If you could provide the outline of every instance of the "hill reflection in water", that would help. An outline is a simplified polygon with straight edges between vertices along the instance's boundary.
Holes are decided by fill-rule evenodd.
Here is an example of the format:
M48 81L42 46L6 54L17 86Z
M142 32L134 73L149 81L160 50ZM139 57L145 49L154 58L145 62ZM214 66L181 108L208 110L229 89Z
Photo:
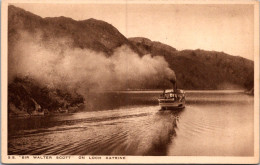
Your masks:
M9 154L18 154L71 155L183 155L197 155L206 156L210 155L221 156L248 156L253 154L253 97L239 92L187 92L187 104L186 108L180 111L163 111L159 109L157 99L159 92L144 92L125 92L109 93L93 96L90 105L86 106L86 111L71 114L27 119L9 119L9 135L8 150Z

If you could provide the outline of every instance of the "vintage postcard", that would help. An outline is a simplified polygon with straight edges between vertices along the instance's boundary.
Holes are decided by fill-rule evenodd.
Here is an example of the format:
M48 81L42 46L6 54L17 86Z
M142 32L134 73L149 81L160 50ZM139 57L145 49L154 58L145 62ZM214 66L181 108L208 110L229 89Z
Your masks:
M3 0L1 18L1 118L2 126L1 131L2 163L87 163L140 163L158 163L162 164L177 163L222 163L253 164L259 162L259 2L255 0L215 1L169 0L76 0Z

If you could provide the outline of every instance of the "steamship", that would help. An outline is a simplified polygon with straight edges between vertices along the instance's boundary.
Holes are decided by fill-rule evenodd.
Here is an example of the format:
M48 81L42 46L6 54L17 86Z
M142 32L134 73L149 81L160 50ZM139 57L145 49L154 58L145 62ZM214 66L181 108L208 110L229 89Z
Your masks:
M184 90L178 89L177 90L177 86L175 82L173 82L173 89L169 90L164 90L163 92L158 99L159 103L159 107L160 106L162 110L175 109L181 109L185 107L185 94Z

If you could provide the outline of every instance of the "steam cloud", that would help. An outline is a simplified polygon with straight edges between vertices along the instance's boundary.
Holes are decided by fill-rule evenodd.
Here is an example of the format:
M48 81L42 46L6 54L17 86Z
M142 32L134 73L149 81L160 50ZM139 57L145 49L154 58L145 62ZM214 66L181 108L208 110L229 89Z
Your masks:
M105 53L97 52L87 49L82 49L73 47L69 39L53 39L46 41L42 40L42 35L33 36L24 32L20 34L20 38L9 52L9 82L11 82L15 76L21 77L28 76L50 87L54 87L76 89L106 89L110 90L121 89L129 89L152 88L158 85L167 79L175 79L174 71L169 68L167 63L163 57L157 56L145 55L141 57L135 53L128 47L124 45L114 50L114 53L108 57Z

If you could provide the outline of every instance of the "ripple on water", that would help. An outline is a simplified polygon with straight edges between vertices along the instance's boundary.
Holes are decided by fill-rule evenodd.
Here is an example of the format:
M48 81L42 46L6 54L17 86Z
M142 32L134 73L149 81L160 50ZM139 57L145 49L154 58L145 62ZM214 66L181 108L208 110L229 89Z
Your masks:
M185 109L181 111L160 111L157 100L153 101L156 95L150 93L142 94L140 98L138 93L131 93L132 98L131 101L151 95L151 98L145 98L143 102L139 100L136 105L120 107L110 110L85 112L81 112L69 115L58 116L54 116L43 118L22 119L10 121L8 136L8 150L9 154L21 154L70 155L178 155L183 156L187 155L214 156L248 156L253 154L253 97L248 96L240 93L217 93L211 92L198 93L194 92L187 93L187 105ZM146 103L149 99L149 104L140 105Z
M71 117L76 119L72 124L71 120L66 119L66 125L57 126L49 128L44 128L40 131L25 131L26 136L20 137L17 135L10 138L9 144L9 152L12 154L18 154L22 153L31 154L62 154L66 155L70 154L87 155L126 155L124 154L133 155L165 155L168 143L170 143L172 137L175 133L176 120L177 112L167 111L158 111L158 106L148 106L150 107L131 108L127 112L120 110L114 110L110 112L99 111L99 112L84 113L74 114L77 116ZM77 119L79 114L84 118ZM21 147L16 147L20 144Z

